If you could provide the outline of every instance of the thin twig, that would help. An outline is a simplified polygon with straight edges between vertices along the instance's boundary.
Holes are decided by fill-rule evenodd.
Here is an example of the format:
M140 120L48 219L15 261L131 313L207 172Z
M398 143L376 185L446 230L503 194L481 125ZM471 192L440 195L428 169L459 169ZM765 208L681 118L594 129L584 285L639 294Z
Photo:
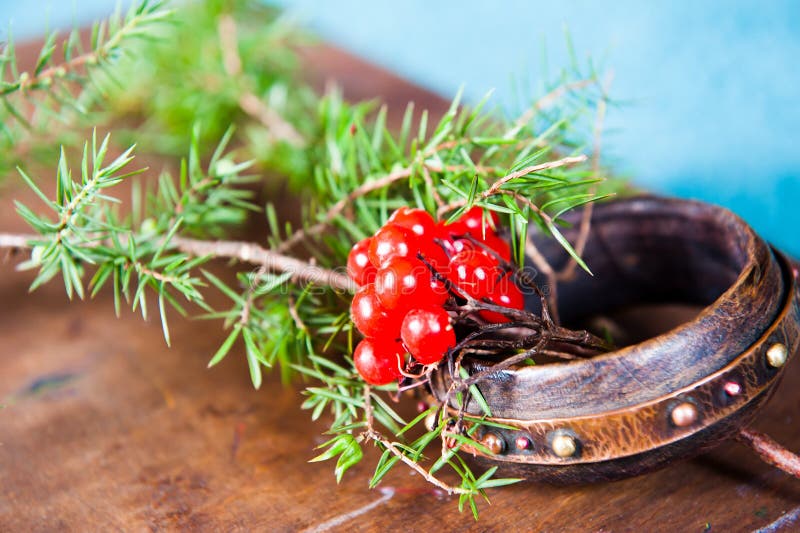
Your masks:
M289 256L283 255L254 243L239 241L209 241L186 238L177 236L172 238L171 243L179 250L194 256L211 256L221 258L226 257L253 264L262 265L269 270L292 273L295 279L350 292L354 292L357 288L354 282L346 275L340 272L319 267Z
M558 312L557 277L556 272L535 244L530 234L526 238L525 248L527 257L530 257L534 264L545 277L547 281L547 290L546 297L551 318L556 324L560 323L560 317Z
M470 494L474 491L449 485L433 475L415 461L404 454L390 441L374 430L367 430L366 436L382 445L394 455L413 470L419 474L428 482L434 485L449 494Z
M264 266L262 266L257 269L254 276L251 280L244 294L244 301L240 312L239 323L243 326L248 326L257 287L257 282L260 276L264 274L266 270Z
M8 248L14 250L25 249L32 248L31 242L42 238L38 235L0 233L0 248Z
M501 187L510 181L538 172L580 163L587 160L587 156L582 154L578 156L571 156L560 159L526 167L517 171L500 178L478 196L480 200L484 200L492 196L499 194L503 194L512 191L501 191ZM459 199L443 206L437 211L437 215L440 217L449 212L459 208L467 204L467 199ZM541 212L538 207L533 204L537 212Z
M605 95L613 79L613 72L602 85L603 96L598 100L595 122L593 132L592 173L595 178L599 177L600 170L602 143L602 136L607 107ZM583 208L579 229L579 233L574 246L576 253L579 257L583 256L590 235L591 221L594 209L594 202L590 202ZM570 281L574 276L578 265L576 260L571 257L563 269L557 273L557 281ZM588 193L594 195L597 188L595 184L590 187Z
M287 142L292 145L299 147L305 146L306 141L293 125L286 120L276 111L265 103L246 87L248 80L243 78L242 61L238 51L237 27L234 18L229 15L222 15L218 22L218 30L220 45L222 52L224 69L231 78L242 78L242 92L238 100L239 106L243 111L260 122L268 130L269 134L276 138Z
M556 101L561 98L564 94L584 88L597 82L596 78L588 78L560 85L539 99L521 115L517 118L512 127L511 132L516 132L530 122L536 115L540 111L549 107Z
M760 432L747 428L741 428L737 437L738 440L749 447L765 462L797 478L800 478L800 456L783 447L769 436Z
M434 200L438 207L444 206L444 202L436 189L435 185L430 173L428 166L424 165L422 168L423 179L428 187Z
M302 319L299 314L294 296L290 294L288 298L288 308L290 315L295 323L298 329L304 332L308 332L308 327Z
M374 180L368 181L352 191L348 195L337 202L328 210L321 221L305 229L298 230L291 236L280 244L275 250L281 252L286 251L309 236L316 235L324 231L334 219L342 213L346 207L356 199L369 193L386 187L397 181L409 178L412 173L412 167L402 168Z
M59 65L51 66L34 75L24 72L19 76L19 90L23 92L32 87L51 84L53 79L69 79L68 74L82 67L94 65L107 58L112 51L132 32L136 33L136 26L141 23L141 16L137 16L131 20L97 49L77 56Z
M514 355L492 366L473 375L466 379L457 378L454 382L461 390L466 391L471 386L476 384L494 374L507 369L529 358L538 353L547 343L550 340L548 334L547 336L544 331L541 337L535 346L523 352Z
M328 228L332 221L344 211L354 200L372 192L385 188L398 181L409 178L413 173L414 169L412 165L394 171L379 178L366 182L352 191L346 196L331 206L320 221L310 227L296 231L276 248L276 252L284 252L290 249L308 237L318 235ZM529 167L502 177L492 187L497 189L508 181L538 171L556 168L566 165L582 162L587 159L585 155L562 158L561 159ZM437 211L438 216L464 205L465 201L441 205ZM422 166L431 171L442 171L443 167L435 162L425 161ZM493 188L491 188L484 192L482 199L497 193L486 194ZM483 168L484 171L494 171L498 169ZM423 154L424 157L431 154Z
M292 273L295 279L350 292L355 292L357 286L346 274L314 265L304 261L269 250L255 243L240 241L210 241L174 236L169 243L172 247L190 255L199 257L204 256L235 259L242 262L263 266L267 270ZM0 248L29 249L33 247L32 243L42 239L40 235L0 233Z
M469 494L473 492L467 489L452 486L444 482L435 476L415 461L410 458L397 448L394 443L390 441L375 429L373 423L371 397L371 390L367 384L364 391L364 402L365 420L367 428L363 434L366 437L380 444L387 450L398 458L413 470L419 474L427 481L449 494Z

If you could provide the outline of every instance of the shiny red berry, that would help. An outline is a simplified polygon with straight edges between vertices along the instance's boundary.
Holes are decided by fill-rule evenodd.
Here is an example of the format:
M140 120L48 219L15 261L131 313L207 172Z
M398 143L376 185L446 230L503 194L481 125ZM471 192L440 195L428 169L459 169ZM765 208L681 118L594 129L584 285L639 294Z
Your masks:
M467 239L455 239L452 241L452 247L456 254L466 250L478 251L482 249L478 245L471 241Z
M493 211L485 210L475 205L465 213L457 220L466 227L470 234L477 238L483 238L484 236L494 232L499 228L499 217L497 213Z
M483 243L496 252L502 259L508 262L511 262L512 250L510 244L504 239L494 234L487 236Z
M376 267L370 262L368 251L372 238L366 238L356 243L352 248L348 256L347 263L347 274L359 285L363 285L373 282L377 271Z
M379 229L372 239L368 252L370 260L375 266L379 268L392 258L401 257L414 257L417 252L417 238L415 233L411 230L390 224L388 224Z
M374 337L379 336L392 339L398 338L400 324L403 316L388 311L382 306L375 292L375 287L372 283L361 287L355 294L351 303L351 318L357 329L366 337Z
M401 207L392 214L387 223L408 229L412 231L418 236L430 241L436 235L437 229L436 223L428 212L422 209L413 209L406 207Z
M393 340L373 339L368 338L361 341L354 351L353 357L356 370L366 382L375 385L382 385L387 384L401 377L400 368L405 350L401 343Z
M448 299L448 294L443 284L434 279L430 271L421 261L402 258L393 258L377 271L375 282L375 293L382 306L388 310L403 310L422 305L441 305Z
M449 261L449 256L443 247L436 242L432 241L419 241L417 251L424 257L426 261L432 265L441 275L447 268ZM415 252L414 256L418 257Z
M448 350L456 345L456 337L448 314L444 309L432 307L424 309L415 309L409 312L404 318L401 329L401 337L407 349L418 362L424 365L433 364L439 362Z
M452 235L462 235L467 233L478 239L483 239L488 236L494 234L499 226L499 216L495 212L486 210L486 217L484 220L484 209L478 206L474 206L468 210L464 214L451 224L444 226L444 229Z
M481 251L471 250L465 250L458 253L450 259L449 268L449 279L465 292L475 298L480 299L490 294L500 276L501 271L497 261Z
M521 310L525 307L524 295L518 287L509 276L505 276L496 285L493 290L487 297L488 301L496 305ZM490 311L482 311L478 314L490 323L503 323L511 321L506 316L496 312Z

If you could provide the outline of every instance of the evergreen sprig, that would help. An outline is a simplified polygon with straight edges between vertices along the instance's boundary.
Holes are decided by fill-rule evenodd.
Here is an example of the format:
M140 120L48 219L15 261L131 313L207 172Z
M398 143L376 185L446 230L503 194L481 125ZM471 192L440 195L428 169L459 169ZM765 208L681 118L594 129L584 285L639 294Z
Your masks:
M363 447L371 443L382 452L369 485L375 486L400 462L446 493L459 495L459 508L469 507L477 518L477 502L491 488L514 483L518 479L496 477L496 467L476 474L460 452L490 452L474 437L482 426L495 425L476 376L464 375L458 361L453 360L453 374L460 383L444 406L434 404L409 421L391 403L405 392L397 384L372 388L359 378L351 359L357 333L347 313L354 285L341 271L352 243L376 231L396 207L414 204L447 221L476 205L499 214L507 227L518 265L531 256L554 292L559 273L540 256L528 237L529 223L558 240L573 258L567 268L587 267L580 258L582 244L568 242L561 232L563 213L612 193L599 160L598 125L608 103L604 85L594 70L566 69L523 114L511 120L485 110L489 97L469 108L456 97L447 113L436 123L409 104L398 132L386 126L388 110L370 103L348 103L335 88L319 96L295 76L296 59L285 23L247 2L210 0L180 9L178 23L168 29L150 24L164 20L168 12L161 3L143 2L116 26L98 26L92 48L75 66L85 66L88 76L63 76L85 90L93 66L134 50L138 59L108 73L125 81L142 78L142 87L127 82L118 93L101 84L109 99L93 100L103 116L140 116L145 122L136 130L141 144L171 153L191 135L189 157L181 163L178 177L162 172L153 188L136 186L127 216L108 189L139 174L130 170L132 147L108 163L109 139L86 142L78 178L74 179L63 148L57 168L55 197L50 199L27 173L20 173L51 213L45 216L20 203L17 211L37 234L30 236L0 234L0 246L33 249L23 268L39 269L33 289L61 273L68 296L93 294L110 285L118 313L123 299L147 317L148 294L157 298L165 338L169 341L166 306L186 314L183 301L200 306L204 318L221 320L230 333L208 361L211 367L233 352L244 354L254 387L261 387L264 371L278 367L285 381L296 375L307 382L304 405L313 420L326 420L330 437L314 461L334 460L337 480L364 457ZM304 205L299 229L279 219L273 205L265 205L266 244L224 240L258 208L246 186L265 170L289 175ZM54 39L49 39L33 77L8 82L6 96L26 95L35 90L57 101L60 88L44 79L62 79L51 63ZM204 266L212 258L232 258L236 277L216 275ZM211 310L204 295L214 287L232 301L227 309ZM227 148L230 142L261 166L237 162ZM157 37L158 43L131 48L130 37ZM463 414L471 400L482 408L482 417ZM425 374L401 387L425 386ZM170 81L156 90L150 85L159 76ZM231 120L246 134L234 137ZM205 128L194 126L197 114ZM221 138L215 149L208 141Z
M176 296L207 310L201 290L203 283L195 270L209 259L205 256L191 257L186 253L175 251L173 240L179 230L197 234L210 225L212 235L224 228L226 223L236 223L244 218L243 213L252 206L246 200L251 193L235 187L251 180L239 174L249 165L236 163L222 156L229 135L223 139L205 172L200 167L194 141L187 161L183 160L178 184L167 172L160 175L158 192L150 196L155 215L141 220L135 215L121 217L117 208L119 200L105 191L147 169L128 171L134 146L106 164L109 148L109 135L98 142L96 134L84 146L79 179L75 179L63 149L56 175L56 198L51 200L23 169L19 174L55 216L42 215L20 202L16 202L18 212L37 234L27 240L32 249L31 258L19 266L23 269L39 269L32 290L61 273L67 294L85 298L87 288L94 297L107 283L112 285L117 316L123 298L146 319L148 314L147 289L155 291L165 339L170 340L165 308L168 304L184 316L187 312ZM85 279L89 267L95 272L86 285Z
M306 117L313 116L318 96L299 78L300 66L296 48L307 41L306 34L275 9L258 2L246 0L207 0L183 5L176 23L160 29L158 40L138 43L130 59L119 63L112 71L113 78L127 80L124 84L103 84L102 89L111 102L101 109L103 120L122 120L135 125L134 129L121 131L125 138L135 140L148 151L173 156L183 152L186 140L196 123L204 124L199 143L201 156L208 156L231 121L238 124L236 142L245 153L265 168L301 182L310 170L305 146L315 135L315 123Z
M111 77L111 67L123 56L132 52L131 44L137 41L154 39L157 28L170 20L173 11L166 8L163 0L141 0L123 14L119 9L112 16L92 26L88 44L84 42L78 29L72 29L63 40L57 31L47 34L35 65L31 70L21 70L17 53L15 40L9 29L7 40L0 47L0 129L0 171L14 165L17 154L16 145L27 136L35 136L37 144L53 139L52 123L75 123L75 115L81 116L86 114L100 94L96 89L105 78L122 85L121 80ZM55 130L56 136L68 136L68 131Z

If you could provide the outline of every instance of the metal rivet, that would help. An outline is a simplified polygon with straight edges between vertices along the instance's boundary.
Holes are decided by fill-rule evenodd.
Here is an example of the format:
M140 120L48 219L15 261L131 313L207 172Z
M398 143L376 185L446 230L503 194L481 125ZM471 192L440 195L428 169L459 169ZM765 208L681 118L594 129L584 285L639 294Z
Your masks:
M734 381L730 381L725 383L724 388L725 393L729 396L738 396L742 392L742 388L740 384Z
M559 434L554 436L552 440L551 445L553 452L559 457L565 458L573 456L577 450L577 444L575 440L571 435Z
M495 455L500 454L504 451L505 447L505 443L501 437L491 432L487 432L483 437L481 443L487 448Z
M518 436L515 441L516 448L520 450L526 450L530 449L532 444L529 438L525 436Z
M684 402L677 405L670 413L670 417L673 424L678 427L685 427L691 425L697 421L698 417L697 407L689 402Z
M780 368L786 363L788 356L788 349L783 343L775 343L766 351L766 358L768 365L774 368Z

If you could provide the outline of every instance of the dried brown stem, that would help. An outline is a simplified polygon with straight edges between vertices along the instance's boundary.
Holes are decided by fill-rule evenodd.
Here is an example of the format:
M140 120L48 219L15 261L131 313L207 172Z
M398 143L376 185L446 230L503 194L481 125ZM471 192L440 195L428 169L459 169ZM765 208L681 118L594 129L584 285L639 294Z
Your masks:
M269 250L255 243L239 241L207 241L175 236L170 243L179 250L194 256L211 256L221 258L231 258L244 262L262 266L269 270L291 273L296 280L310 282L315 284L352 292L357 288L355 284L346 274L312 265L304 261Z
M374 180L369 181L350 192L348 195L337 202L328 210L321 221L305 229L297 231L276 248L277 252L282 252L292 248L293 246L310 236L322 233L336 217L340 215L348 205L350 205L354 200L371 192L387 187L397 181L410 177L412 173L412 169L409 167L400 169Z
M367 385L364 389L364 402L365 420L367 427L363 434L367 438L379 443L387 450L430 483L449 494L468 494L472 492L462 488L449 485L432 474L417 462L407 456L390 441L374 428L372 412L371 393L371 388Z
M290 315L295 323L296 327L301 331L308 332L308 328L307 326L300 316L297 307L297 303L294 297L290 293L288 300L288 308Z
M769 436L760 432L747 428L742 428L737 436L738 440L750 448L765 462L797 478L800 478L800 456L783 447Z
M257 285L258 278L265 273L266 270L264 266L260 266L255 273L255 277L251 281L245 292L244 301L240 314L239 323L244 326L247 326L249 322Z
M566 93L582 89L597 82L596 78L588 78L564 84L557 87L539 99L521 115L517 118L512 127L512 131L517 131L532 120L538 112L549 107L559 99Z
M19 76L19 89L22 93L30 88L41 84L48 85L52 83L54 79L66 79L69 73L90 65L95 65L108 56L109 52L115 48L125 36L125 32L118 32L107 42L99 49L76 56L62 64L49 67L34 75L24 72Z
M40 239L40 236L31 234L32 235L20 234L0 233L0 248L5 248L14 250L18 250L31 248L30 242Z
M248 84L246 79L241 80L242 91L238 101L240 109L261 123L273 137L285 141L294 146L301 147L306 144L305 140L292 124L287 121L276 111L265 103L250 90L246 88ZM226 74L234 78L243 78L242 63L238 50L237 28L234 19L229 15L222 15L218 22L218 31L223 60L223 64Z
M596 179L600 172L603 127L607 109L606 97L602 97L598 102L595 122L593 130L592 173ZM582 256L587 245L591 227L591 220L594 208L594 202L589 202L585 207L582 213L579 229L579 233L574 246L577 255ZM557 275L557 281L568 281L574 277L578 264L574 259L570 258L567 264ZM604 96L613 79L611 74L602 87ZM589 190L589 194L595 194L597 185L592 185Z
M176 236L170 241L170 245L183 252L193 256L209 256L219 258L229 258L260 266L267 270L292 273L294 279L332 288L352 292L356 290L356 285L346 274L314 265L304 261L269 250L255 243L240 241L207 241ZM27 249L34 247L31 243L42 239L40 235L0 233L0 248Z
M422 171L423 178L430 191L437 206L440 207L444 205L444 201L443 200L437 191L429 170L428 166L423 166Z
M492 196L512 192L510 191L502 191L501 187L510 181L533 173L557 168L580 163L588 160L584 154L577 156L571 156L560 159L526 167L502 177L496 181L487 189L479 195L479 200L484 200ZM461 199L445 205L439 208L436 214L440 217L447 213L468 204L466 199ZM538 206L535 206L536 211L539 212Z
M549 340L548 336L542 335L536 345L528 350L514 355L492 366L473 375L466 379L456 379L454 383L465 391L471 386L474 385L496 373L509 368L537 354L546 345Z

